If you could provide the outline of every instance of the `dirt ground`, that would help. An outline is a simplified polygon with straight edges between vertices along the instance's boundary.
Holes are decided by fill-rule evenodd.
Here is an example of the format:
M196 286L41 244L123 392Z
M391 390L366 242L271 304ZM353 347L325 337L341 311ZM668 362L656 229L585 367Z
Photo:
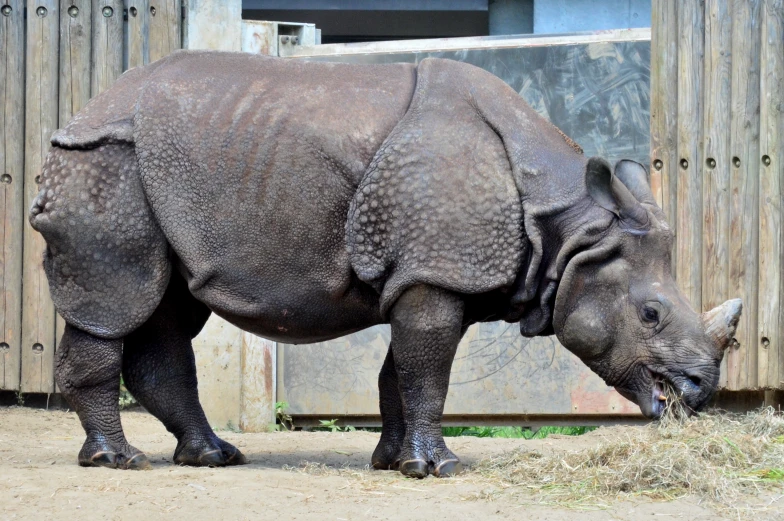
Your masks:
M155 469L140 472L79 468L74 461L84 437L75 413L18 408L0 408L0 520L131 520L184 519L190 521L264 519L330 520L415 519L473 519L496 520L520 517L536 520L559 520L722 519L695 497L663 502L636 497L634 501L612 502L602 509L576 510L544 504L542 498L523 492L497 491L469 472L454 479L409 480L397 473L365 470L379 435L365 432L336 433L310 432L247 434L222 431L218 434L236 445L250 458L250 465L220 469L176 467L170 463L175 439L151 416L143 412L124 412L123 424L130 442L147 453ZM603 440L603 428L580 437L556 436L541 440L484 439L465 437L448 439L449 445L468 464L512 448L570 451L592 446ZM784 519L784 501L779 494L757 499L762 507L754 519ZM347 469L342 472L321 472L309 463Z

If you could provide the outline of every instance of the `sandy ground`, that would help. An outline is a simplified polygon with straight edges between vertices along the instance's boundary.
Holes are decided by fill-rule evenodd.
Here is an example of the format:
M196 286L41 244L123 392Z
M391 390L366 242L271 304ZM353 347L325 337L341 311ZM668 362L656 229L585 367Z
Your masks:
M306 432L253 434L221 432L221 436L238 446L250 459L250 465L220 469L176 467L170 463L175 439L151 416L142 412L123 413L124 428L131 443L148 453L155 469L141 472L78 468L74 460L83 440L83 432L74 413L17 408L0 408L0 520L20 519L69 521L94 519L131 520L183 519L187 521L264 519L333 520L413 519L478 519L489 520L517 518L551 520L722 519L712 510L692 497L664 503L637 497L634 501L614 502L599 510L577 511L538 503L542 499L528 493L493 492L470 473L453 479L410 480L397 473L365 470L379 435L365 432L339 433ZM541 440L482 439L465 437L447 439L450 446L468 465L491 455L517 447L545 450L576 450L597 444L603 437L602 429L581 437L556 436ZM760 500L766 507L753 516L757 519L784 519L784 500L774 495ZM340 475L303 470L307 462L346 468Z

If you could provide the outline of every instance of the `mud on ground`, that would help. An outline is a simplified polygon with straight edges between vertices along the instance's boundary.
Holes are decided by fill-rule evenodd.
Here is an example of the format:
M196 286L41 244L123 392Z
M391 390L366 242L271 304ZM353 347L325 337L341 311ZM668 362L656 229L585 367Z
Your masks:
M123 412L123 423L130 442L147 453L155 469L139 472L77 467L75 460L84 435L75 413L0 407L0 520L151 520L163 519L196 521L261 519L334 520L465 519L502 520L517 518L551 520L723 519L693 496L665 502L639 497L614 502L590 501L571 509L548 505L545 498L517 490L498 490L468 473L457 478L410 480L397 473L366 470L379 434L363 432L336 433L310 432L248 434L220 431L222 437L239 447L251 460L247 466L219 469L178 467L170 464L175 439L151 416L143 412ZM594 446L604 439L606 428L579 437L553 436L543 440L498 439L462 437L446 441L468 466L486 457L519 447L549 451L572 451ZM781 493L750 499L755 505L755 520L784 519L784 489ZM323 465L345 469L340 472L320 470Z

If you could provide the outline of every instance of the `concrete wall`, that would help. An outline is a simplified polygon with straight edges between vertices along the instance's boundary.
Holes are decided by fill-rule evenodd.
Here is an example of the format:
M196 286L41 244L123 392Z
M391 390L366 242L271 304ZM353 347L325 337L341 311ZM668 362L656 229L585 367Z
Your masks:
M641 28L651 26L651 0L535 0L534 5L534 33L563 33L612 29Z

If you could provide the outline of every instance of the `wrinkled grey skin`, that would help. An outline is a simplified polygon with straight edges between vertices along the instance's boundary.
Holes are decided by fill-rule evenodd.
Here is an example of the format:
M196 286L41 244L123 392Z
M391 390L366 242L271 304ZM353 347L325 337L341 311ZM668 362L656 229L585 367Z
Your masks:
M245 456L211 432L199 403L191 342L212 312L247 330L281 342L306 343L337 337L380 323L391 323L392 341L378 380L384 432L372 459L375 468L398 469L407 476L448 475L461 471L459 460L444 444L440 427L452 359L461 336L472 322L500 320L519 322L523 336L555 334L566 347L653 418L662 413L661 382L670 381L696 411L715 391L723 349L732 337L740 312L740 301L731 301L702 317L692 310L670 277L671 232L653 200L642 165L622 160L613 169L601 159L585 157L579 147L537 114L504 82L481 69L455 62L425 59L421 64L365 65L307 63L231 53L179 52L152 65L130 71L55 134L29 220L48 242L44 262L54 302L68 324L57 357L57 383L80 417L88 437L79 455L79 464L127 468L148 468L146 456L127 442L119 422L117 381L121 372L131 393L178 438L174 461L192 465L243 464Z

